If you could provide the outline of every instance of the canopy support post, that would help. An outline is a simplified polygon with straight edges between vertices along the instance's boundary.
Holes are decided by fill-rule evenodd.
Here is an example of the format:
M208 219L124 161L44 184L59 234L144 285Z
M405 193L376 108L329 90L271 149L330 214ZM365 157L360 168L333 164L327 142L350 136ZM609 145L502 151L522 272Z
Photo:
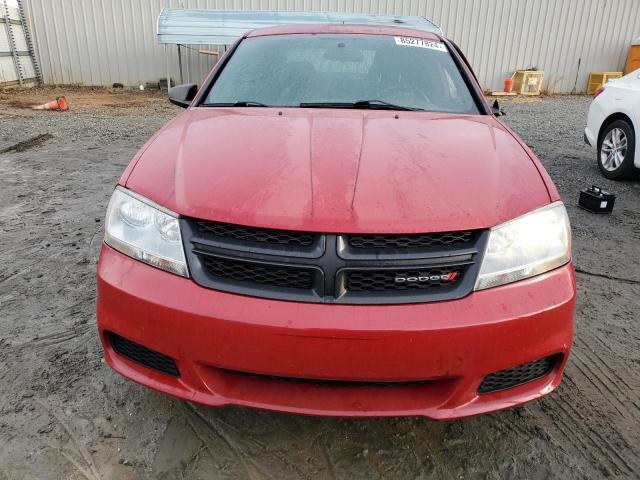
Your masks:
M170 65L167 48L167 44L164 44L165 58L166 82L167 80L167 89L168 91L171 87L170 78L170 69L169 65Z
M180 80L180 84L182 84L184 83L183 74L182 61L181 48L181 44L179 44L177 45L178 49L178 58L179 68Z

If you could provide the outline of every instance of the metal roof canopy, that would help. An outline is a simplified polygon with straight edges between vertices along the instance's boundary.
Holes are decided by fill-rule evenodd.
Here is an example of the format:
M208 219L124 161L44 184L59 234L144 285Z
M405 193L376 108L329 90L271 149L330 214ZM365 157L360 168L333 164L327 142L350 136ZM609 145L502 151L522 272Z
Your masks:
M385 16L362 14L323 12L273 11L235 11L192 9L163 9L158 16L157 27L157 40L161 44L206 45L229 45L250 30L265 27L298 24L349 24L405 27L438 34L442 34L440 27L424 17L414 16Z

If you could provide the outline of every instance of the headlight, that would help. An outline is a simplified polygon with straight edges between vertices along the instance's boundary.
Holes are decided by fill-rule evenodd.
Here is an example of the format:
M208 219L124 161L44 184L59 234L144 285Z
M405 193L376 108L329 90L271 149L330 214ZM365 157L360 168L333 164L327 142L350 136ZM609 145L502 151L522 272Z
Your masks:
M570 260L571 254L569 221L563 202L556 202L491 229L486 250L475 287L475 291L513 282L540 274L561 266Z
M141 196L120 187L116 187L108 207L105 229L105 242L113 248L131 257L166 271L187 277L189 276L184 254L178 218L174 213Z

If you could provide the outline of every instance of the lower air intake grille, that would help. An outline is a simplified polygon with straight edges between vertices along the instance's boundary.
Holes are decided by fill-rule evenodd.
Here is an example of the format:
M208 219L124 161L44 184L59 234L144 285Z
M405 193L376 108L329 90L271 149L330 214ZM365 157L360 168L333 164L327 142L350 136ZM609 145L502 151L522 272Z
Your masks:
M454 284L460 276L460 272L449 268L447 269L434 269L405 271L383 270L367 270L351 271L346 274L346 291L353 292L394 291L410 290L413 289L422 290L441 287Z
M349 244L352 248L363 249L395 249L436 247L463 244L470 242L473 238L472 231L459 231L457 232L452 232L421 234L408 234L404 235L382 234L349 235L348 240Z
M246 241L293 246L306 247L313 244L315 237L312 233L292 231L250 227L210 221L196 221L197 228L200 233L208 234L213 236Z
M252 373L223 369L224 373L247 378L252 379L275 382L304 384L317 386L338 387L389 387L416 386L427 385L433 382L432 380L396 381L360 381L338 380L313 379L305 378L276 376Z
M145 366L152 369L172 376L179 377L180 375L174 360L172 358L131 341L113 333L109 333L110 342L114 350L119 354Z
M536 361L487 375L482 382L478 390L479 394L493 392L509 388L526 383L544 376L548 374L553 368L556 360L556 356L550 356Z
M305 268L289 267L270 264L262 264L242 261L210 256L201 256L203 265L208 273L212 276L241 282L246 282L264 285L297 289L311 289L313 286L313 270Z

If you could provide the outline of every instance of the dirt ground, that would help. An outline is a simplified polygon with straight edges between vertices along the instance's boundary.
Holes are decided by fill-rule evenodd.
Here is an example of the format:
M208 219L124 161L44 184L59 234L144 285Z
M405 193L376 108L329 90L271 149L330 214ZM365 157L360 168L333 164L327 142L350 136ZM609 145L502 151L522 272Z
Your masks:
M185 403L147 389L122 378L104 365L95 323L95 268L106 206L116 180L134 153L155 130L180 111L159 94L143 92L39 89L31 91L0 92L0 172L0 480L17 479L331 478L581 479L586 478L638 478L640 466L640 182L611 183L599 175L592 151L581 142L589 97L551 97L524 102L505 102L506 120L537 152L560 190L572 221L579 293L574 348L562 386L550 396L520 408L462 421L434 422L419 418L360 419L315 418L236 408L211 409ZM611 216L596 216L576 208L579 189L593 184L608 187L619 196ZM33 112L23 107L49 100L64 92L72 109L67 113Z

